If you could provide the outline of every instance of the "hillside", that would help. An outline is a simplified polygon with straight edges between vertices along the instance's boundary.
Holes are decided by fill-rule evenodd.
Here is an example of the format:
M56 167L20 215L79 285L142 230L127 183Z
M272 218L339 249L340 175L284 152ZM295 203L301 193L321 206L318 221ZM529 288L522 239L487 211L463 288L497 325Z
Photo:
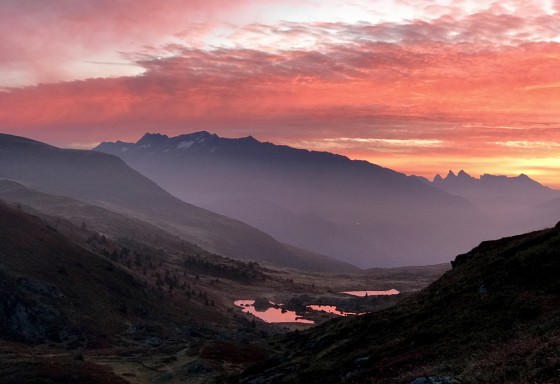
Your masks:
M13 181L0 179L0 200L18 205L27 211L51 216L55 219L62 219L67 220L77 227L82 228L90 232L94 231L116 239L134 239L152 246L160 246L181 243L181 238L170 233L148 222L120 213L115 212L103 207L87 203L68 197L49 194L32 189Z
M560 227L523 235L484 242L469 252L456 257L452 270L423 290L389 309L357 317L332 321L308 331L290 335L276 342L276 356L269 361L248 369L244 374L242 382L285 382L336 383L346 381L358 383L409 383L419 377L452 377L463 383L557 383L560 379L560 283L558 279L560 272Z
M395 287L404 292L410 292L424 286L443 270L440 266L392 270L361 271L356 275L332 274L305 274L300 271L267 269L252 262L246 263L212 254L168 235L152 245L150 239L136 238L141 231L120 238L95 232L96 220L85 226L72 223L73 217L47 215L21 203L0 204L0 368L0 383L124 383L123 378L132 382L210 382L220 376L237 372L244 366L267 357L266 349L253 344L268 334L288 331L283 325L269 324L242 313L234 303L237 299L266 297L277 302L286 302L291 311L295 309L321 323L335 316L307 310L305 305L319 302L377 308L386 307L398 299L370 300L351 298L339 293L349 289ZM55 202L54 211L81 215L95 208L71 199L38 193L13 182L2 182L3 194L8 190L20 192L30 202L36 199L42 203ZM126 229L127 220L117 216L117 231Z
M239 259L253 260L275 265L297 268L309 268L313 263L301 263L305 253L293 248L288 248L270 236L252 227L241 222L186 203L172 196L153 182L130 168L117 157L96 152L61 149L28 139L9 135L0 135L0 178L16 181L34 189L51 194L69 197L111 210L149 223L212 252ZM335 270L342 266L337 260L329 266L329 258L322 258L324 264L315 266L320 270L328 269Z
M252 137L226 139L205 131L173 137L159 134L146 134L136 143L103 143L93 150L119 156L132 167L154 180L175 195L184 200L246 222L272 235L281 241L365 267L430 264L448 261L449 255L467 250L482 240L496 236L497 231L492 226L492 219L476 209L465 199L450 195L417 179L365 161L354 161L342 156L326 152L317 152L260 142Z
M162 324L171 324L180 320L182 312L171 300L163 300L162 294L150 288L140 279L126 270L117 266L110 260L90 251L68 239L55 228L37 217L15 210L0 202L0 272L2 276L0 283L1 296L0 309L1 330L0 337L11 340L40 342L53 341L89 345L108 342L109 338L126 330L132 321L142 320Z
M214 285L221 278L219 290L236 292L234 287L251 286L253 281L264 281L263 269L254 263L248 264L199 251L192 256L187 246L180 255L129 240L123 245L95 232L82 229L61 218L30 215L26 206L17 205L13 208L0 201L0 341L0 383L124 383L128 381L111 373L111 369L104 367L108 355L124 360L133 355L146 361L152 356L168 353L168 348L194 348L194 353L183 356L183 360L195 360L201 345L219 337L246 337L255 331L245 319L237 317L231 310L231 299L218 293ZM147 376L151 379L165 373L149 367Z

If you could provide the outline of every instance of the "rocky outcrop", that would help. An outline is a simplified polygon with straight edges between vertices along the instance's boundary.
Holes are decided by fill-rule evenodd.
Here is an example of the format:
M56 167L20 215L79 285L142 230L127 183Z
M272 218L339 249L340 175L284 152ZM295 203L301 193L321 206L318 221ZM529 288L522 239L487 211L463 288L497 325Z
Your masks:
M63 296L59 289L53 285L25 278L13 279L2 273L0 287L0 335L9 339L30 342L42 342L47 340L56 342L74 339L77 332L70 327L63 314L55 307L46 303L53 300L57 300ZM45 296L45 302L40 301L36 296Z
M0 299L0 321L2 332L6 336L17 339L22 339L26 341L40 341L52 338L54 325L60 314L53 309L46 306L39 302L27 300L20 297L16 293L11 295L2 295L2 299Z

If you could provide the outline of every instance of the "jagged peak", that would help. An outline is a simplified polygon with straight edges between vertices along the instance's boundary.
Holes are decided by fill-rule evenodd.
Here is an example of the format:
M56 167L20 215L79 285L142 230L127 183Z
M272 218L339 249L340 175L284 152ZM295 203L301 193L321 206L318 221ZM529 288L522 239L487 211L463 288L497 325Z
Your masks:
M156 142L160 142L169 138L167 135L158 133L145 133L140 140L138 140L136 144L150 144Z
M433 179L433 182L439 182L443 181L443 180L442 176L438 173L438 175L437 173Z
M473 178L470 175L463 170L461 170L459 171L457 176L459 177L468 178Z
M227 139L220 136L214 133L211 133L207 131L195 131L197 132L187 133L170 137L164 134L156 133L146 133L136 144L147 144L154 141L158 142L166 140L171 140L175 141L179 140L184 141L184 140L199 141L202 139L210 138L217 139L234 140L238 140L246 142L261 143L261 142L251 135L243 137Z
M147 133L135 144L146 146L156 145L160 145L180 141L191 142L195 143L203 141L209 138L220 138L215 134L213 134L207 131L199 131L191 133L184 134L172 137L170 137L164 134L156 133Z
M451 170L449 170L447 175L446 178L446 179L448 178L452 178L456 177L455 173Z

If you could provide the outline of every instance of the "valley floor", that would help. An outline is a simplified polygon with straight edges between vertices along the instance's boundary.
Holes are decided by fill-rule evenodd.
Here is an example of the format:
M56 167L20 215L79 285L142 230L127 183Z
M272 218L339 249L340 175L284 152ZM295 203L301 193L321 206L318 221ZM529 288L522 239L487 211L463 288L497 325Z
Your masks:
M370 311L389 306L424 287L449 269L448 264L435 266L369 270L351 274L311 274L292 270L266 269L266 280L243 285L224 279L212 279L205 276L200 277L199 283L211 297L220 297L220 307L236 320L237 327L216 331L204 328L190 328L187 333L181 332L174 337L161 338L154 334L125 334L94 348L55 343L35 345L12 343L5 343L0 348L0 383L43 383L42 378L58 383L126 383L137 384L160 383L202 383L219 382L222 377L240 373L248 366L266 358L277 352L275 337L289 331L309 329L312 325L291 323L268 324L243 312L233 304L234 300L265 298L277 303L284 303L286 307L319 324L339 316L305 309L310 304L331 304L347 310L358 308L362 311ZM384 290L397 289L401 294L392 296L356 298L340 292L354 290Z

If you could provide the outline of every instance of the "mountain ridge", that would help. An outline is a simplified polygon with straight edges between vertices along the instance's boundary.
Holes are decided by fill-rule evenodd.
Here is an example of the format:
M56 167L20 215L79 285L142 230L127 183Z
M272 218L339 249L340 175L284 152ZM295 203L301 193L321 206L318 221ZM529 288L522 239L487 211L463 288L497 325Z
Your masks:
M297 268L301 265L301 256L294 248L289 249L270 236L240 221L189 204L173 196L152 181L126 165L119 157L99 152L69 149L62 149L29 139L11 135L0 134L0 178L10 179L47 193L62 195L84 201L143 220L147 220L159 227L213 252L240 259L245 259Z
M444 179L439 173L433 178L432 183L444 188L449 187L455 184L458 187L481 186L490 187L497 186L520 187L544 191L552 191L553 189L542 184L530 178L527 174L521 173L517 176L493 175L494 174L484 173L478 178L472 176L463 170L461 170L456 174L450 169Z
M510 228L506 231L510 234L524 232L554 225L557 219L553 212L556 208L549 212L541 208L546 205L555 206L554 201L560 197L560 191L543 185L522 173L517 176L492 175L487 173L482 175L478 178L472 176L462 170L456 175L451 169L445 179L438 174L430 184L450 193L467 199L497 219L503 228Z

